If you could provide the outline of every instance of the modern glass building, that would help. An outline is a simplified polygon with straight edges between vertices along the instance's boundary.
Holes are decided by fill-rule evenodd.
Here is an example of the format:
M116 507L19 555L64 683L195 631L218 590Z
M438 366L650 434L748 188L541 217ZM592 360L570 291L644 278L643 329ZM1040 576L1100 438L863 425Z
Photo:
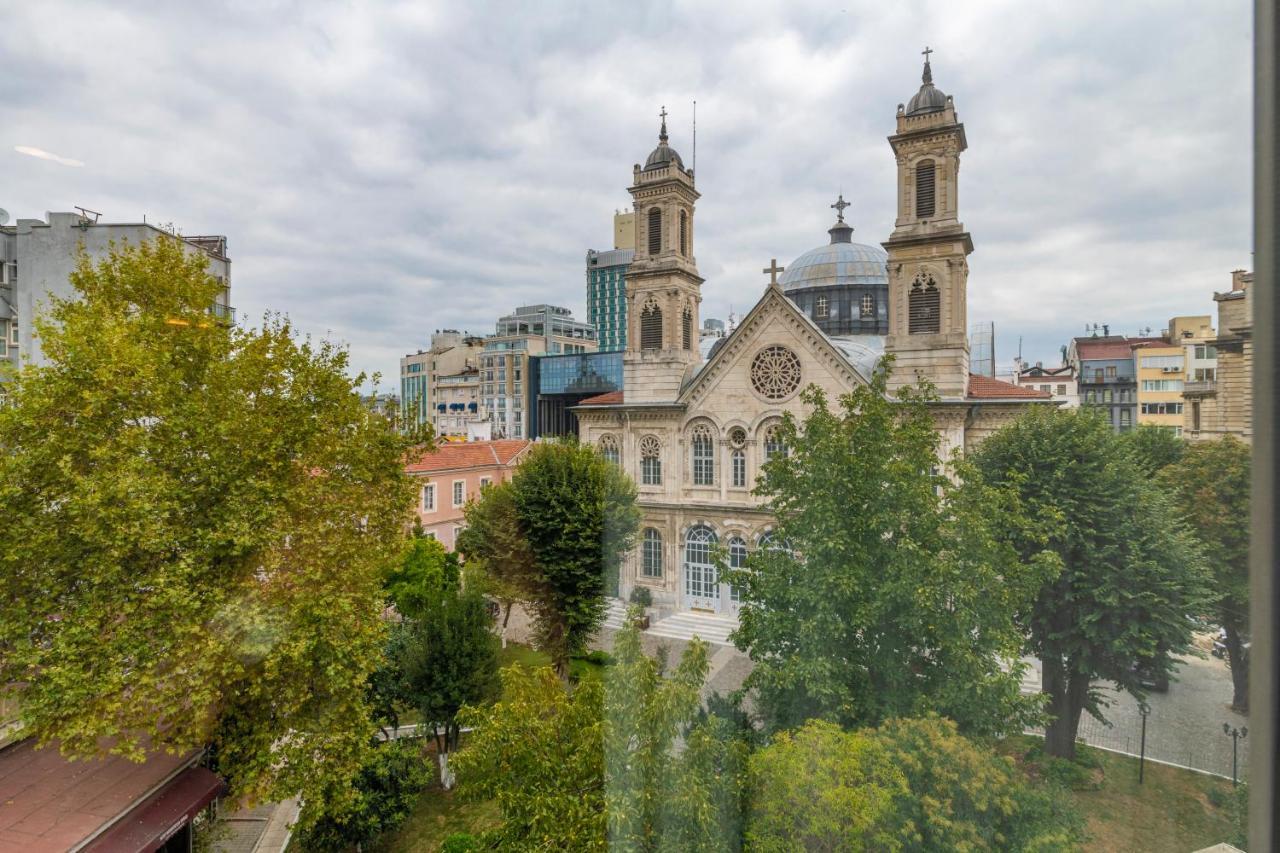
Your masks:
M569 409L589 397L621 389L623 384L623 352L597 352L591 353L530 357L529 362L528 437L578 435L577 418Z
M626 312L625 289L626 274L635 253L633 249L616 249L607 251L588 250L586 262L587 280L587 320L596 327L600 352L623 351L626 345Z

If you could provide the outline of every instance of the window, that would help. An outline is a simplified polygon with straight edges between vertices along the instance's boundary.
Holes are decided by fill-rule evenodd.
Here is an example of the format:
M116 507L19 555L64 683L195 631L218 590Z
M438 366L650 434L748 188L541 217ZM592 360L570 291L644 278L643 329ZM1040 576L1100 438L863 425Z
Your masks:
M424 531L422 535L425 539L437 540L437 535L435 531Z
M431 512L435 511L436 507L435 497L436 493L436 488L435 484L426 484L422 490L422 510L425 512Z
M1141 367L1151 369L1174 370L1181 371L1184 366L1184 360L1182 356L1178 355L1162 355L1160 356L1145 356L1140 359Z
M1216 347L1212 345L1196 345L1194 357L1199 360L1206 360L1216 358Z
M814 312L815 319L825 319L829 317L828 299L825 295L816 297Z
M1210 381L1214 381L1216 378L1216 368L1198 368L1194 370L1194 380L1199 382Z
M1201 403L1197 401L1192 403L1192 430L1195 432L1199 432L1201 428Z
M18 346L19 342L19 326L18 321L15 319L10 322L10 344L13 346Z
M1066 394L1066 384L1058 384L1056 387L1056 395L1062 396Z
M915 278L909 293L908 317L909 323L909 334L938 334L940 323L940 295L932 275L920 272Z
M482 492L486 488L492 485L492 478L485 476L479 479L479 486Z
M745 569L748 553L745 541L739 537L735 536L730 538L728 542L729 560L730 569L739 570ZM741 594L740 586L730 584L731 601L740 602Z
M1119 423L1121 428L1123 429L1131 426L1132 417L1131 416L1131 410L1127 409L1121 409L1119 413Z
M648 254L655 255L661 251L662 243L661 237L662 221L662 212L659 208L655 207L648 210Z
M762 350L753 358L750 368L751 378L754 390L763 397L769 400L784 400L798 389L801 379L801 366L799 358L789 349L780 345L772 345Z
M1141 404L1141 410L1143 414L1160 415L1181 415L1183 412L1183 404L1180 402L1160 402L1156 403L1145 403Z
M686 538L685 553L685 595L687 599L718 599L719 595L717 571L710 552L717 541L715 533L708 527L700 525L691 529Z
M1184 382L1181 380L1142 380L1142 390L1145 392L1171 392L1184 390Z
M680 227L680 251L682 256L689 256L689 242L688 219L687 211L681 210L679 219Z
M1046 393L1051 393L1051 386L1047 384L1043 384L1039 386L1039 390Z
M714 439L710 428L704 424L698 424L691 433L691 455L693 479L694 485L703 486L714 485L715 479L714 448Z
M1117 375L1117 369L1114 365L1110 365L1105 367L1105 374L1107 378L1115 378Z
M644 306L641 312L640 323L641 350L660 350L663 346L662 311L651 298Z
M860 300L860 317L864 319L875 317L875 297L871 294L864 294Z
M767 428L765 435L765 460L769 461L777 457L786 455L787 449L782 437L780 424L774 424Z
M642 438L639 446L641 458L641 480L643 485L661 485L662 480L661 469L661 445L656 436L649 435Z
M1102 402L1107 403L1111 403L1113 400L1113 393L1111 389L1106 389L1102 391Z
M746 460L744 450L734 450L732 453L732 486L739 488L745 487L747 478L746 471Z
M643 534L642 547L642 576L648 578L661 578L663 574L663 546L661 534L655 529L647 527Z
M452 504L454 508L463 506L465 502L465 480L454 480L452 490Z
M614 464L620 464L620 450L616 438L612 435L603 435L599 442L599 451L606 460Z
M1094 371L1095 382L1100 383L1104 381L1104 371L1100 368L1096 368Z
M935 163L929 159L918 163L915 170L916 186L916 194L915 198L917 219L931 217L935 214Z
M683 347L686 350L692 350L692 315L690 307L686 306L682 313L682 325Z

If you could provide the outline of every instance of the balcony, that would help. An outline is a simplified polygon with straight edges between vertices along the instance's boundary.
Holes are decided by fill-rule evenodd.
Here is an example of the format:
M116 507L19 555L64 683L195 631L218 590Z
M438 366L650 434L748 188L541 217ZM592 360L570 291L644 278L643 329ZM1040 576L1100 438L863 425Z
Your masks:
M234 308L228 305L218 304L211 305L210 313L219 320L223 320L232 325L234 325L236 321Z
M1202 380L1200 381L1188 381L1184 383L1183 391L1184 395L1190 396L1197 395L1207 395L1216 393L1216 380Z

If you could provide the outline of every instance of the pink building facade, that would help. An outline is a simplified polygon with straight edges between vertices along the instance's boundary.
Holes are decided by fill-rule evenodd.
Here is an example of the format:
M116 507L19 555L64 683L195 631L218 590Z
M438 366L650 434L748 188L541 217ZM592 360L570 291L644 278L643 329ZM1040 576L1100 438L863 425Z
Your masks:
M454 550L458 533L464 525L463 509L468 501L477 497L484 486L507 481L532 444L529 440L515 439L459 443L445 443L406 466L406 472L417 481L417 513L425 534L438 540L449 550Z

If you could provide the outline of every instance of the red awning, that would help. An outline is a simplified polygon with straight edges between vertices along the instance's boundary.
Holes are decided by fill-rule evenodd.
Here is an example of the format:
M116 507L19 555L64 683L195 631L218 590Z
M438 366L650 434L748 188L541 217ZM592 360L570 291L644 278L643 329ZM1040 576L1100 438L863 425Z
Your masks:
M219 777L205 768L191 767L182 772L160 791L133 809L114 825L84 848L86 852L99 853L126 851L133 853L149 853L158 849L222 792L225 786Z

